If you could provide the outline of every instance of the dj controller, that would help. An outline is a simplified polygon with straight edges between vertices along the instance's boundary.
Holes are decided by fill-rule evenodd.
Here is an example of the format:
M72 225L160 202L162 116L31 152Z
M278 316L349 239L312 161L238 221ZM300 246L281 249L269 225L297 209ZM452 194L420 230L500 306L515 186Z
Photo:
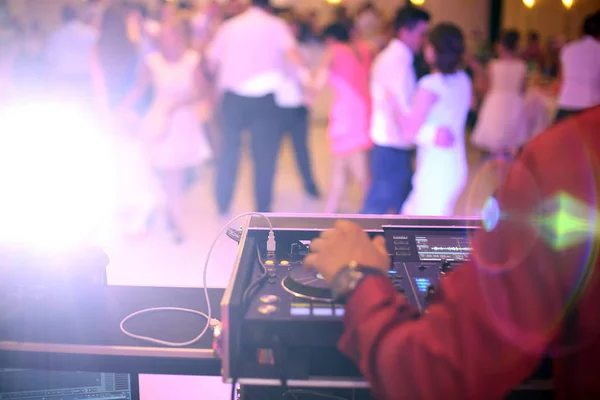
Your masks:
M321 275L304 267L304 258L310 251L310 241L320 234L319 230L276 230L277 251L269 255L265 250L267 230L249 230L241 242L236 273L223 305L225 338L221 338L219 347L224 354L224 372L232 380L280 383L282 379L291 382L324 378L331 384L347 387L364 387L359 370L335 348L343 330L344 305L333 301L330 289ZM452 221L444 226L383 226L369 232L372 236L380 234L385 235L391 261L388 275L398 292L405 296L420 313L424 311L440 280L468 258L471 250L469 236L476 228L463 221Z
M329 398L371 399L367 384L354 364L337 350L337 344L343 332L344 305L333 301L331 291L321 275L304 266L304 259L310 251L310 243L326 226L319 229L275 229L277 248L275 253L265 252L268 229L245 229L241 239L233 277L222 301L222 330L215 341L216 349L222 360L222 373L226 381L240 383L245 390L244 399L313 398L311 397L285 396L286 391L295 388L301 391L308 388L328 391ZM407 298L417 312L424 314L441 281L470 257L472 236L480 225L469 220L451 219L433 222L426 220L400 220L398 225L382 225L365 229L372 237L384 234L390 258L389 278L399 293ZM264 390L269 387L278 394L270 395ZM318 227L320 221L313 221Z
M277 256L263 261L265 265L267 277L266 282L250 299L246 313L246 331L258 345L268 345L273 335L277 335L284 343L291 345L335 345L339 337L340 321L344 314L344 305L333 302L330 289L320 274L304 267L303 258L309 251L309 241L299 241L291 244L289 252L282 258ZM388 275L398 292L403 294L421 312L425 310L429 298L434 292L440 278L451 271L453 267L468 259L470 248L466 230L442 230L436 229L413 230L398 228L384 229L392 262Z

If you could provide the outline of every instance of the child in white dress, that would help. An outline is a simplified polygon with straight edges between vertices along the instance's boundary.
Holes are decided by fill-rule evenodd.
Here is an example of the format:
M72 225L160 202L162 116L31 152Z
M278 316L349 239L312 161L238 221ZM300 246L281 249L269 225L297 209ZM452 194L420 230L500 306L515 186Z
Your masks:
M165 217L176 242L181 242L185 236L183 220L182 200L185 193L188 169L198 166L212 156L212 152L196 112L196 107L203 93L203 80L200 68L200 55L195 51L190 49L187 44L186 28L181 20L163 25L159 38L159 51L150 54L146 57L144 69L137 86L128 101L144 94L150 82L154 91L153 102L142 124L141 133L145 136L146 148L150 163L158 174L166 197Z
M454 25L443 23L435 26L431 31L424 50L425 59L431 67L432 73L422 78L419 82L412 109L408 112L396 108L396 114L402 127L402 131L418 145L416 170L412 182L412 190L402 209L402 214L407 215L434 216L453 216L455 205L467 182L468 170L464 140L466 122L471 102L472 83L467 74L460 68L465 46L461 30Z
M504 33L498 47L499 58L491 61L487 67L487 73L483 73L480 67L475 65L476 81L482 90L487 90L472 137L472 142L477 148L496 156L509 155L515 153L528 139L528 126L526 119L525 101L523 96L527 73L527 64L517 56L519 40L519 32L511 30Z

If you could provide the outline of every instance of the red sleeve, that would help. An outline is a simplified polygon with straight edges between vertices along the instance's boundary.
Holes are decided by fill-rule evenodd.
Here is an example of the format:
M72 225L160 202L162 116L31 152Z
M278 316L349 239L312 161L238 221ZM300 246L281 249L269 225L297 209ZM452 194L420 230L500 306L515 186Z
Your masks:
M546 197L541 195L540 185L532 172L531 164L516 163L497 196L502 212L515 218L504 218L492 232L479 232L473 240L473 260L464 264L442 282L438 300L429 306L424 315L414 318L415 311L385 277L369 277L362 282L349 299L346 306L345 332L339 344L340 349L357 363L378 399L455 399L500 398L532 374L550 342L558 334L568 288L573 286L574 272L566 268L568 255L554 253L527 220ZM558 163L545 172L561 168Z

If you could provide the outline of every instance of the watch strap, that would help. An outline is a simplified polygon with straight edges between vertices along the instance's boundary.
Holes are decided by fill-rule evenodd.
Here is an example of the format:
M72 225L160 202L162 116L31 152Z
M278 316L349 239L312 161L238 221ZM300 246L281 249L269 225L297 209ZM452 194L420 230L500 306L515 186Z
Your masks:
M352 262L350 265L342 269L335 275L331 285L331 290L334 301L343 302L358 286L365 278L372 275L381 276L387 276L380 270L372 267L362 266Z

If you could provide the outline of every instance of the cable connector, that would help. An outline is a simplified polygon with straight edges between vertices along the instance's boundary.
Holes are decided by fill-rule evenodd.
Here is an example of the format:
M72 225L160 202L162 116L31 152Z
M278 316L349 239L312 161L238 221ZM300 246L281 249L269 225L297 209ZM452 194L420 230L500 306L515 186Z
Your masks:
M273 230L270 230L268 236L266 247L267 253L275 253L276 251L276 242L274 232Z
M209 323L210 327L214 330L216 327L220 327L221 323L218 319L214 318L211 318L209 321Z
M233 240L239 244L240 243L243 231L242 228L237 229L237 230L233 228L228 228L226 233L229 238Z

